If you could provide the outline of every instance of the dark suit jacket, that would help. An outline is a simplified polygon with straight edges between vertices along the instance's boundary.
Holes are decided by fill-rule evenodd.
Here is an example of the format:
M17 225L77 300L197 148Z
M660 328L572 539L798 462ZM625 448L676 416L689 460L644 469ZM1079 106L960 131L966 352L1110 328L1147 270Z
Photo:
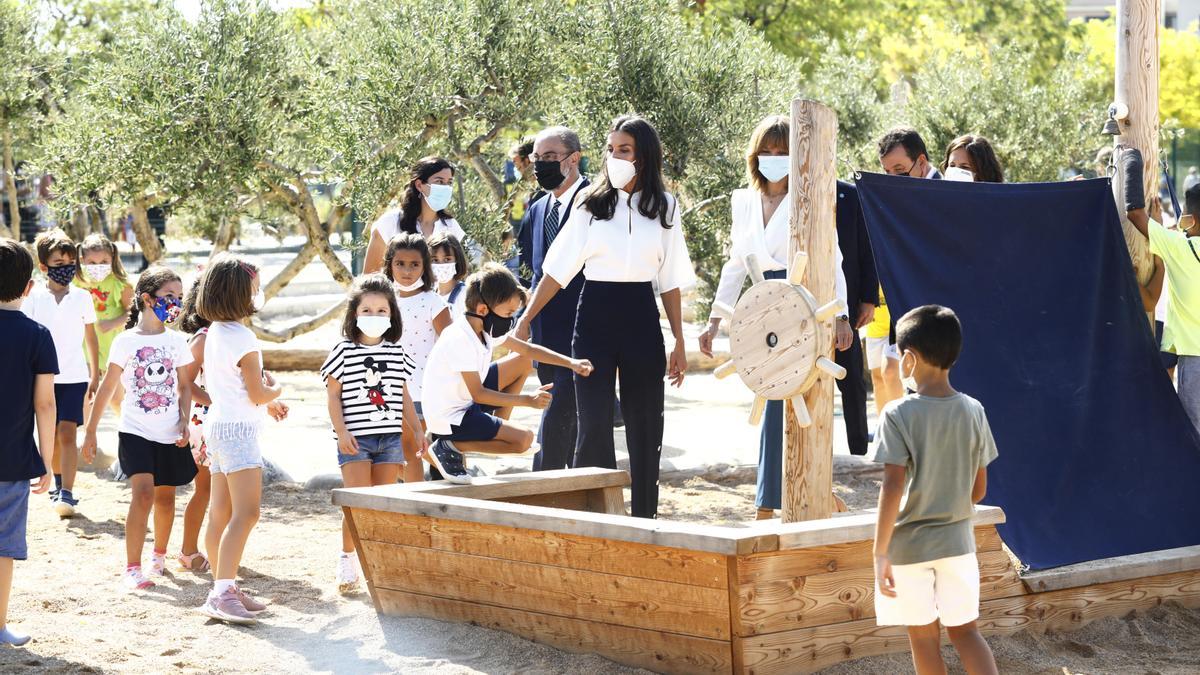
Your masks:
M579 296L584 282L584 275L580 273L557 293L531 323L531 335L533 342L563 354L570 355L573 331ZM520 265L531 272L530 287L535 288L543 276L542 267L547 252L543 226L549 202L546 192L529 205L521 222L518 238ZM560 222L564 227L572 211L572 205L566 203L560 211ZM576 195L590 184L587 179L583 178Z
M839 244L843 257L843 270L847 285L848 312L852 327L857 320L858 304L863 303L879 304L877 271L856 188L852 183L838 180L837 185L837 202L836 223Z

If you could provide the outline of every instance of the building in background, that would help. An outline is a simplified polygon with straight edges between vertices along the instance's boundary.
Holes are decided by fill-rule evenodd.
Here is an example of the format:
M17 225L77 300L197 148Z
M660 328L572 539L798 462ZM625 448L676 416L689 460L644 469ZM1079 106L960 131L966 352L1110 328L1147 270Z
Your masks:
M1197 22L1200 22L1200 0L1163 0L1163 27L1179 30L1197 30ZM1066 12L1068 19L1104 19L1109 16L1115 4L1114 0L1068 0Z

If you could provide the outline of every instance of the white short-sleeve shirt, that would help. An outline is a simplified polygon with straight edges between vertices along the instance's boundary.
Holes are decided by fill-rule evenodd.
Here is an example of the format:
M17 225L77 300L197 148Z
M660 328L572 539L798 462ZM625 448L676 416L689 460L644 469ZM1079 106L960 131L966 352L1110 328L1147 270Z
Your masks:
M463 372L477 372L481 381L485 379L490 366L493 349L504 342L507 337L493 338L486 336L482 338L466 320L456 321L443 332L429 357L425 370L423 387L424 395L422 406L427 428L430 432L443 435L451 433L451 426L459 424L473 400L462 376Z
M110 348L108 364L121 368L121 380L125 393L118 428L120 432L129 433L157 443L173 444L181 437L180 392L178 369L191 364L194 360L185 335L173 330L166 330L157 334L142 334L136 328L122 332L115 337Z
M56 384L87 383L91 377L84 345L85 326L96 322L95 310L89 292L72 284L60 302L45 286L37 285L21 305L22 313L45 326L51 333L57 354L59 371L54 380Z
M428 358L439 338L432 322L439 314L447 309L447 305L434 290L428 290L409 297L396 296L401 311L402 333L399 343L413 364L409 387L410 396L414 402L423 402L423 375Z
M764 226L761 194L757 190L743 188L734 191L731 196L732 219L730 237L730 252L728 261L724 264L714 299L731 307L735 306L748 273L745 261L748 255L755 254L763 272L786 270L790 238L790 194L781 201L768 222ZM847 303L847 286L842 264L843 260L835 228L835 296Z
M669 227L664 228L658 218L647 218L638 211L641 192L630 194L620 193L613 217L607 220L598 220L581 204L577 204L567 222L552 244L543 263L543 272L565 287L582 270L587 280L611 282L654 282L659 293L692 287L696 279L688 251L677 202L673 195L667 194Z
M383 242L386 243L399 233L399 221L401 214L401 210L397 208L386 211L372 224L371 229L379 233ZM465 232L454 218L440 218L434 222L434 229L432 235L444 232L456 236L461 243L465 238Z
M213 402L205 419L206 428L217 425L242 423L259 424L265 419L266 407L257 405L250 401L239 364L242 358L251 353L261 353L261 349L255 336L249 328L237 322L221 321L212 323L208 330L204 348L205 388Z

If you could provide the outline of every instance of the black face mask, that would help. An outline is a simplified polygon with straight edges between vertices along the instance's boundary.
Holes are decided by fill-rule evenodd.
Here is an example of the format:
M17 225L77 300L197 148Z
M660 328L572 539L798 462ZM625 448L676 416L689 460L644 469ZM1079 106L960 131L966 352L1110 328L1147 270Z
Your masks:
M565 178L561 168L561 161L538 160L534 162L534 171L535 177L540 187L547 190L554 190L561 186Z
M494 338L498 338L507 334L511 329L514 319L513 317L502 317L496 314L492 308L488 306L489 312L486 316L467 311L464 315L481 319L485 333Z

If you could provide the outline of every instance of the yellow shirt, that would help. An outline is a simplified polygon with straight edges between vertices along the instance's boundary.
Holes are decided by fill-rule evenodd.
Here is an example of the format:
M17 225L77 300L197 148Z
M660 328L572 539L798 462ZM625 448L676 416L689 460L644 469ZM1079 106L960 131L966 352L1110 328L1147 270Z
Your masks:
M1200 241L1200 237L1189 238L1182 232L1169 230L1152 220L1148 225L1149 251L1163 259L1170 280L1168 291L1167 318L1161 348L1165 351L1173 351L1179 355L1200 356Z
M869 338L887 338L890 334L890 315L881 286L879 292L879 304L874 314L874 320L866 326L866 336Z

